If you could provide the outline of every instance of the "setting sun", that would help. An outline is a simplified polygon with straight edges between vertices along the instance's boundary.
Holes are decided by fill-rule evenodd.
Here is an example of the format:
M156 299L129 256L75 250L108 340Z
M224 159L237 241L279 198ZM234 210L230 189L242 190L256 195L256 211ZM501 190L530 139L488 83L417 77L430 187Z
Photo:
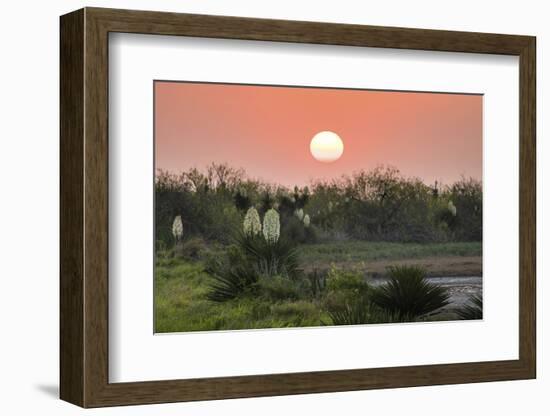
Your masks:
M317 160L323 162L332 162L337 160L342 156L344 148L342 140L336 133L329 131L321 131L314 136L310 144L310 150L313 157Z

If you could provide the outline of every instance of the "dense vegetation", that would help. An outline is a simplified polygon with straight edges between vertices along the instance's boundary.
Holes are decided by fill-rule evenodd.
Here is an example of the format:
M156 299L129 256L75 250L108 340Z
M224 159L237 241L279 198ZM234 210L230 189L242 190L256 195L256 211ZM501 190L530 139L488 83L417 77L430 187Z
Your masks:
M247 275L248 279L239 274L232 274L228 281L240 283L221 291L201 262L191 262L178 256L157 259L155 287L155 331L160 332L227 330L361 324L456 319L455 314L440 314L433 317L428 311L436 310L446 304L441 298L430 293L437 285L427 285L428 293L423 292L425 309L411 313L407 310L377 304L374 296L386 286L374 286L367 284L360 272L332 269L325 273L304 275L296 280L281 276L257 277L254 273Z
M382 259L397 260L428 256L481 256L481 184L473 180L462 180L449 186L427 186L417 179L404 177L394 168L378 168L369 172L360 172L329 182L315 182L308 187L289 189L248 178L243 171L225 165L211 164L205 173L192 169L179 175L158 172L155 189L156 253L155 299L156 303L156 330L160 332L178 331L405 322L440 319L474 319L475 314L471 309L449 315L441 312L449 303L448 291L426 280L426 270L416 265L402 264L388 267L385 272L389 279L385 284L374 285L365 280L369 262Z
M402 242L421 242L482 241L482 187L479 181L472 179L462 179L453 184L444 186L440 184L428 185L416 178L406 178L395 169L380 167L368 172L362 171L330 181L317 181L306 187L290 189L247 177L243 170L233 168L225 164L211 164L204 173L194 168L177 175L161 171L157 174L155 192L155 210L156 240L168 245L173 244L172 224L175 217L179 215L182 219L185 237L198 236L208 241L230 242L232 234L241 227L244 215L251 206L256 207L261 217L272 207L280 213L282 233L297 243L320 241L351 240ZM310 227L304 227L304 220L307 216Z

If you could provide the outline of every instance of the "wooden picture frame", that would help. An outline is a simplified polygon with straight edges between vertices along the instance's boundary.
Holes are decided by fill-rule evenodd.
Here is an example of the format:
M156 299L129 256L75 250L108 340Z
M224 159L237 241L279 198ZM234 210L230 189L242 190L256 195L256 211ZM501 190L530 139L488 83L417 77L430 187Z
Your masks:
M93 407L344 391L536 378L536 278L535 273L536 231L535 106L536 41L534 37L523 36L291 21L92 8L86 8L61 16L61 87L60 96L61 164L60 373L60 395L62 399L83 407ZM348 370L124 383L109 383L108 372L108 114L108 34L114 32L355 46L510 55L518 56L520 69L520 144L520 181L519 356L518 360Z

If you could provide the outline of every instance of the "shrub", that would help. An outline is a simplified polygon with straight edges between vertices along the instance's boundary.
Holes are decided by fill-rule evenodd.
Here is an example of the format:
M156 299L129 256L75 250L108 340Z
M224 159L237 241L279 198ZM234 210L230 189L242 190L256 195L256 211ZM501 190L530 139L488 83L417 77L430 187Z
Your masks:
M329 306L327 312L331 320L333 325L353 325L371 323L371 318L372 304L364 297L359 298L361 299L349 300L341 305L334 306Z
M198 260L203 258L207 252L208 248L203 238L197 237L192 237L182 242L175 247L175 254L180 257L187 259L194 260Z
M311 225L306 226L305 223L295 216L290 216L292 217L285 218L281 226L282 232L285 236L289 240L296 244L311 243L315 243L317 240L317 233L315 228Z
M209 270L213 280L207 298L212 301L217 302L222 302L234 299L240 296L254 291L258 281L259 277L254 269L245 265L227 267L221 263L215 270Z
M375 305L402 320L413 318L419 318L437 310L449 304L449 295L446 289L434 284L429 283L425 278L425 272L422 268L411 266L404 266L400 267L389 267L390 280L386 283L378 287L372 289L370 293L370 299Z
M353 314L358 316L367 313L361 310L368 303L367 300L370 288L368 284L360 273L332 268L328 273L326 280L326 291L323 302L325 308L329 314L335 314L339 316L339 314L349 315L353 309ZM351 321L351 317L347 320Z
M342 270L332 267L327 276L327 289L330 291L350 291L358 295L365 294L369 288L368 284L360 273L352 271Z
M327 279L327 274L320 272L316 269L306 275L306 278L309 283L309 287L311 295L315 298L321 296L325 292L327 284L326 285Z
M296 216L292 216L285 220L282 225L282 229L285 236L291 241L297 244L306 242L306 230L302 222Z
M303 284L306 282L299 280L292 280L288 278L280 276L274 276L272 277L260 277L257 283L257 292L259 297L272 301L291 300L297 300L303 297L307 292L307 287Z
M349 302L342 308L327 311L333 325L349 325L372 324L380 323L409 322L415 319L414 318L406 317L402 317L377 308L366 296L360 296Z
M301 273L297 251L292 243L285 239L279 237L275 242L273 239L267 240L261 236L255 236L240 234L237 241L239 247L246 258L255 267L257 274L265 276L274 276L279 275L292 278L297 278Z
M460 319L467 320L475 320L483 318L483 301L481 296L476 294L470 296L468 302L461 308L457 310L457 314Z
M155 245L155 249L156 259L163 259L171 257L173 255L173 251L169 249L167 244L162 240L156 240Z
M169 247L174 247L176 241L173 235L170 227L164 226L157 226L155 230L156 230L156 234L157 250L162 249L166 249ZM159 245L161 242L162 246Z
M265 222L265 214L271 211L270 218L278 212L281 231L292 217L300 223L288 236L293 241L302 243L314 240L316 235L343 236L372 241L426 242L431 241L480 241L482 236L482 185L479 180L464 178L446 186L437 183L429 185L416 178L406 177L396 169L382 166L369 171L361 171L327 181L318 181L312 184L312 191L306 188L292 190L276 184L270 184L248 177L244 171L222 164L213 163L202 172L194 168L180 174L157 171L155 183L155 240L162 240L169 245L177 239L198 235L209 241L217 241L225 244L230 242L233 229L242 227L243 217L253 205ZM174 226L174 221L180 215L183 227ZM315 231L304 233L302 228ZM271 231L275 233L277 228L272 226ZM276 226L276 221L267 223Z

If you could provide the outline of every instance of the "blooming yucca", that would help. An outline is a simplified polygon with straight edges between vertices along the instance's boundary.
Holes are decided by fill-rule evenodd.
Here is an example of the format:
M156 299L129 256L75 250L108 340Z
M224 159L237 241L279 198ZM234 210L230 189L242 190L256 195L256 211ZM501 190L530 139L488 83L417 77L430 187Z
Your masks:
M304 226L307 228L309 227L310 223L310 216L307 214L306 214L303 219Z
M263 228L263 233L265 240L269 243L274 243L278 241L280 234L280 224L279 215L277 211L272 208L266 212L264 217Z
M453 216L456 216L457 212L456 206L454 205L452 201L449 201L448 206L449 211L450 211Z
M299 208L301 209L297 209L294 211L294 215L301 221L303 220L304 216L304 214L303 209Z
M172 232L176 242L180 240L182 240L181 239L183 235L183 225L182 220L180 215L176 216L173 222L172 228Z
M262 230L262 226L261 224L260 217L257 210L254 207L250 207L247 212L244 219L243 226L244 233L249 236L254 236L259 235Z

